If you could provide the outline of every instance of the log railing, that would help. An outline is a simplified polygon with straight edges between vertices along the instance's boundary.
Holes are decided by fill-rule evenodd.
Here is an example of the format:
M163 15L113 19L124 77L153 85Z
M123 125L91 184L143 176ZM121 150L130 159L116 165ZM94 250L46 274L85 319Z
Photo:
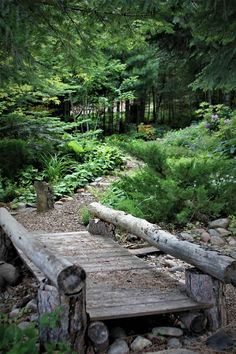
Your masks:
M104 206L98 203L91 203L88 210L96 217L112 224L118 226L135 235L145 240L152 245L158 248L162 251L184 261L189 264L193 265L205 273L208 274L225 283L230 283L236 286L236 260L233 258L216 251L188 241L180 240L175 236L168 232L163 230L157 226L146 221L146 220L135 217L124 212L115 210Z
M225 287L226 282L236 286L236 260L233 258L211 249L184 240L180 240L175 236L153 224L141 219L128 214L122 211L118 211L104 206L98 203L93 203L89 205L89 210L92 215L100 220L95 221L91 220L88 230L92 233L98 234L103 228L102 223L103 221L105 230L110 229L109 224L117 226L139 237L164 252L184 261L189 264L195 266L196 268L185 269L185 285L187 294L197 302L207 304L211 307L204 311L204 317L192 314L189 316L184 315L184 322L186 322L188 328L192 329L193 326L202 330L205 325L205 316L207 318L208 326L211 330L215 330L226 324ZM114 227L112 231L114 234Z
M85 334L87 326L86 301L86 275L84 269L77 265L72 264L66 259L53 254L44 244L37 240L36 236L31 234L19 223L14 219L6 209L0 207L0 229L5 234L0 241L0 260L5 253L4 247L9 247L9 239L10 239L14 247L22 252L47 278L51 284L41 284L38 293L38 306L40 315L53 311L59 308L58 319L59 324L58 329L40 328L41 344L46 341L50 340L59 341L66 341L77 353L84 354L85 350ZM8 243L4 246L5 239Z

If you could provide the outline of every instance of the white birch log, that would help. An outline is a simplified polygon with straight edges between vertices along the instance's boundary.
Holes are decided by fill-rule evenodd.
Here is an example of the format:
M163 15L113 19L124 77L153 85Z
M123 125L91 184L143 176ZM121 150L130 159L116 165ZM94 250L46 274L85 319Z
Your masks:
M84 287L86 275L84 270L80 267L73 264L63 257L59 257L51 252L45 245L36 239L35 235L31 235L23 226L14 219L6 209L0 207L0 227L11 240L14 246L23 252L59 290L61 292L67 295L72 295L78 293Z
M226 283L231 283L236 287L236 260L228 256L213 250L204 248L200 245L195 244L184 240L180 240L175 236L166 231L163 230L159 227L144 220L125 213L121 211L117 211L95 202L89 205L89 210L94 216L120 227L136 235L145 240L162 251L195 266L204 272Z

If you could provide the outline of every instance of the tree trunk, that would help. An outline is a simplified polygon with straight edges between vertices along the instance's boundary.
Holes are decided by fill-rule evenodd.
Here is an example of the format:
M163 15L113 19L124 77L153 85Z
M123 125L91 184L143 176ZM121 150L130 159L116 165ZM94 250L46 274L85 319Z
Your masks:
M37 211L40 212L44 212L46 211L54 208L54 199L52 187L47 183L43 181L35 181L34 186L36 191L37 197Z
M85 299L86 299L85 286L77 295L71 296L65 296L59 293L55 287L43 284L42 284L38 291L38 302L39 320L39 329L41 350L44 346L44 343L53 342L57 343L60 342L66 342L76 353L83 354L86 352L85 336L87 325L87 319ZM47 326L42 326L42 317L46 318Z
M70 295L77 293L84 287L86 275L84 270L77 265L74 265L66 259L60 256L59 257L46 248L46 246L30 235L24 227L14 219L6 209L0 207L0 226L11 240L15 247L20 249L49 279L61 292Z
M210 304L208 305L212 306L204 311L206 316L208 320L208 325L210 329L214 331L221 327L226 325L227 322L226 315L225 290L225 285L221 282L211 276L207 274L204 274L193 268L191 268L186 270L185 274L186 286L186 291L189 296L194 300L201 303Z
M108 222L125 229L129 232L134 234L147 241L154 246L158 247L162 251L193 265L205 272L226 283L231 283L236 287L236 260L230 257L213 250L204 248L199 245L186 241L180 240L175 236L166 231L162 230L157 226L150 223L142 219L134 217L123 212L114 210L97 203L92 203L89 207L90 212L97 217Z

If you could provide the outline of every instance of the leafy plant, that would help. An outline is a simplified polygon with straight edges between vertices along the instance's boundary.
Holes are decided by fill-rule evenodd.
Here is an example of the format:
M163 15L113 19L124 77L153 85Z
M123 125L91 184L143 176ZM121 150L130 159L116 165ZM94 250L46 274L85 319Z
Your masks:
M84 208L81 209L80 212L82 220L82 224L86 226L89 224L90 214L88 209L84 207Z
M60 180L65 176L69 169L75 162L68 156L67 155L61 156L59 154L55 154L53 155L47 155L42 156L41 160L44 168L44 174L47 180L52 183L55 183Z

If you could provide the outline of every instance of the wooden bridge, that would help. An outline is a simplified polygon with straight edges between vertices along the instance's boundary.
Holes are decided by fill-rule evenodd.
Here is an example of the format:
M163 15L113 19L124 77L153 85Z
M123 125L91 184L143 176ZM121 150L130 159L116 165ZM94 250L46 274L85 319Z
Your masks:
M1 240L0 245L0 255L4 253L2 249L9 247L9 239L24 261L41 284L38 297L39 311L43 313L52 310L57 306L64 307L60 330L51 334L42 334L44 341L52 337L69 341L80 354L85 352L80 348L84 347L88 319L87 312L91 321L123 318L170 313L194 313L199 310L212 322L211 327L217 327L225 321L225 314L223 296L223 281L230 282L235 282L235 260L223 255L218 255L219 264L218 277L214 268L217 268L215 261L216 253L201 250L185 241L182 245L185 250L180 258L186 260L185 253L190 255L191 259L189 263L194 264L194 258L198 259L200 254L210 272L189 272L187 278L187 291L173 280L131 253L109 237L85 232L77 232L41 234L30 233L9 214L5 209L1 208L0 213ZM178 249L178 242L157 228L143 220L102 207L98 205L92 205L91 210L95 215L116 225L127 226L128 230L132 231L166 252L175 255ZM173 249L169 246L171 242L177 242ZM137 227L137 221L142 223ZM45 284L45 278L50 281ZM196 250L201 253L195 255Z
M46 234L37 235L37 239L54 253L67 259L73 264L78 264L84 269L87 275L86 286L86 295L87 311L91 320L101 320L123 318L147 315L179 312L192 310L196 310L205 307L189 298L184 290L182 289L170 278L157 271L146 262L131 254L128 250L121 247L115 242L107 237L97 235L93 235L86 231L84 232ZM40 281L45 276L24 256L26 262Z

